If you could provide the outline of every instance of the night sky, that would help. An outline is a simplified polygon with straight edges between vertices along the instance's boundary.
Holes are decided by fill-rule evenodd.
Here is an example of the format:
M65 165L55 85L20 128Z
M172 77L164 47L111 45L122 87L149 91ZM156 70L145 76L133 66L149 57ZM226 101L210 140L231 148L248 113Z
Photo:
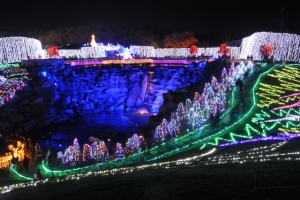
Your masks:
M55 0L50 1L38 0L1 0L0 9L0 32L9 28L36 29L51 29L63 26L78 26L94 24L105 24L117 26L121 25L131 27L151 27L165 31L193 31L199 33L216 33L232 35L236 38L241 38L249 35L255 32L262 31L280 32L282 7L284 7L283 24L283 32L295 33L300 34L300 9L296 2L292 3L285 1L279 2L271 1L271 3L262 0L253 2L251 1L218 1L210 0L206 1L196 0L177 0L172 1L166 0L86 0L77 1Z

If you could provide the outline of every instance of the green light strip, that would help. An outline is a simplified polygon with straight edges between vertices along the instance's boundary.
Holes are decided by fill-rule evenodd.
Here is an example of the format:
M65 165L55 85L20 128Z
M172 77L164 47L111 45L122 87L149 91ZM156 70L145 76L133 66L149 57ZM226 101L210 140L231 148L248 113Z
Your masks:
M199 146L202 142L201 150L206 147L206 142L211 140L215 142L208 142L208 144L217 145L219 144L219 141L236 141L236 138L252 138L251 133L252 131L257 134L259 131L249 125L246 125L249 131L247 131L247 135L236 134L231 132L229 134L230 139L221 138L216 136L222 135L230 129L232 129L246 119L252 112L256 105L256 99L255 92L262 77L269 73L280 65L276 65L271 68L265 72L261 74L252 89L252 94L251 99L252 105L248 112L239 120L233 124L218 132L217 133L199 140L197 140L189 144L183 146L179 148L174 149L164 153L148 160L148 161L152 161L178 153L180 151L184 151L190 148L194 148L195 146ZM89 166L85 167L66 170L51 170L47 167L46 167L44 163L42 164L45 171L50 172L63 173L79 171L84 169L89 170L95 169L101 165L104 167L110 164L114 164L114 161L110 161L110 162L102 164L98 164L94 166ZM186 135L179 138L174 139L175 144L181 146L179 142L183 142L186 140L192 140L191 136L195 136L196 132L200 132L210 124L206 124L205 126L195 131L190 132ZM136 155L132 155L127 158L120 159L119 162L126 161L126 159L131 159L140 158L144 152L143 152ZM146 151L154 156L159 149L159 145L149 150ZM223 117L231 110L235 100L234 97L232 102L231 100L231 107L220 117ZM165 146L170 143L164 143L160 146ZM232 90L232 96L234 94L235 90ZM265 131L262 136L266 135ZM268 115L265 112L264 115Z
M27 177L20 174L11 166L10 169L13 173L14 171L14 174L21 178L28 180L35 180L33 178Z

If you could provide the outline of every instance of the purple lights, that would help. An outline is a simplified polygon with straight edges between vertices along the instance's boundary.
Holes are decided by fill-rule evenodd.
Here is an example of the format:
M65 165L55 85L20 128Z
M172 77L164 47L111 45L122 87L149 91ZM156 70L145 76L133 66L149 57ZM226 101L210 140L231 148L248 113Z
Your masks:
M299 96L300 94L300 92L296 92L298 93L294 93L289 95L281 96L279 99L291 97L295 96Z
M300 137L300 134L292 134L278 133L278 135L277 136L273 136L263 137L262 136L261 141L275 141L277 140L282 141L286 141L291 139L294 138ZM222 147L235 145L240 144L246 143L255 142L259 141L260 138L252 138L254 139L245 140L234 142L225 143L218 146Z
M103 60L88 60L84 61L76 61L66 62L66 64L70 64L72 66L89 65L99 65L103 64Z
M184 60L186 59L178 60L169 60L171 59L163 60L144 59L136 59L132 60L85 60L71 61L67 61L64 63L69 64L72 66L85 66L90 65L88 66L96 65L115 64L155 64L160 65L158 64L167 65L167 64L174 65L189 65L191 62L191 60ZM203 60L198 60L195 62L201 62L205 60Z

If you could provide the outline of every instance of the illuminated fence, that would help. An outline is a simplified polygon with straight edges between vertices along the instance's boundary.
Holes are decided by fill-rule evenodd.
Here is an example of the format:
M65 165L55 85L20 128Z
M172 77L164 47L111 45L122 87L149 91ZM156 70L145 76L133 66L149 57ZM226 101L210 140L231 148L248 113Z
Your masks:
M6 156L0 157L0 169L4 169L9 167L12 156L8 153L7 152Z
M258 32L242 39L242 43L240 47L228 47L231 52L231 56L235 58L246 58L251 55L253 56L254 60L261 60L262 58L259 50L261 45L269 43L274 47L273 55L275 60L298 61L300 60L300 53L299 48L300 40L300 36L295 34L283 33L262 32ZM47 53L46 50L42 50L41 42L33 38L19 37L6 37L4 38L0 38L0 61L4 63L20 62L22 58L29 56L32 58L47 57ZM185 58L190 56L189 48L155 48L151 46L136 46L132 45L129 49L130 53L135 56L150 58L163 58L167 57L172 58ZM100 46L96 47L83 47L80 49L59 50L59 55L68 58L82 58L86 59L91 58L101 58L106 57L104 46ZM219 47L209 47L207 48L198 48L197 56L211 56L215 58L219 56Z

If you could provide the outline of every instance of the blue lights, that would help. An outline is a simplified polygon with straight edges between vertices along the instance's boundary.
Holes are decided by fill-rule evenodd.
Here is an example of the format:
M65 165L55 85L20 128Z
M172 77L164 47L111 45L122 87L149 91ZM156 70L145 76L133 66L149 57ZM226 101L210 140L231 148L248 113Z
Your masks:
M41 74L42 76L46 77L47 76L47 72L46 71L42 71Z

